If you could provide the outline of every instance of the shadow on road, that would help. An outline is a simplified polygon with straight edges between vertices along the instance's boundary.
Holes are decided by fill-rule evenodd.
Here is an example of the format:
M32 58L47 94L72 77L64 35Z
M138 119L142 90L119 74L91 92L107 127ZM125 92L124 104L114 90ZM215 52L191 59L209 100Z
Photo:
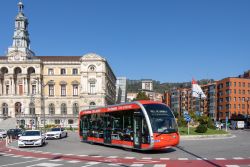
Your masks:
M184 152L193 156L197 158L199 158L204 161L216 167L221 167L221 166L209 160L206 160L202 158L204 157L200 157L200 156L193 153L189 151L184 149L183 147L179 146L175 147L177 148Z

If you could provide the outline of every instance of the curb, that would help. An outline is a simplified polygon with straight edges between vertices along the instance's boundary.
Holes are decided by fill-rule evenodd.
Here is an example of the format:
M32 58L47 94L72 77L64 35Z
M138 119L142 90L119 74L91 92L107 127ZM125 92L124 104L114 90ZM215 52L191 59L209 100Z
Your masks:
M225 134L213 135L186 135L182 136L184 135L180 136L181 141L182 140L202 140L200 139L205 140L208 139L206 140L215 139L220 139L233 138L237 136L231 134L230 132L229 134Z

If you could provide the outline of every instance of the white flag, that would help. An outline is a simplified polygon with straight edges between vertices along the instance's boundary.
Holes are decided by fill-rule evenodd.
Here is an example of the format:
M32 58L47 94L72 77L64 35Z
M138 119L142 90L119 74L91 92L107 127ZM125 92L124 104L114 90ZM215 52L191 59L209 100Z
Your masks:
M201 98L203 99L207 97L206 96L199 85L198 84L193 78L192 81L192 97Z

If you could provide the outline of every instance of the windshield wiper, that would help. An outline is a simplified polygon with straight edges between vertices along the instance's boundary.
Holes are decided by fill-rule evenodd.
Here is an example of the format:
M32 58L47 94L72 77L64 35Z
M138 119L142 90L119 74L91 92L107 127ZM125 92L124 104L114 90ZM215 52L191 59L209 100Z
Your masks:
M161 133L155 136L157 137L161 135L166 133L167 131L168 133L168 129L166 129L161 132L159 132Z

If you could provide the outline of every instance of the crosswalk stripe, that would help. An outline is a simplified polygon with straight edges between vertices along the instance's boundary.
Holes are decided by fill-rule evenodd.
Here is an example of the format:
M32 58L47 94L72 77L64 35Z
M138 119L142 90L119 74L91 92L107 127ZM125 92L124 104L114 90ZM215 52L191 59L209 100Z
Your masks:
M66 161L69 163L80 163L82 161L73 160L71 161Z
M88 166L100 164L102 162L88 162L88 164L87 162L85 166L81 166L83 167L87 167Z
M109 158L117 158L119 156L108 156L110 157L106 157Z
M123 159L135 159L135 157L126 157Z
M170 160L170 158L160 158L160 160Z
M14 158L24 157L21 155L17 155L15 156L11 156Z
M60 159L57 159L53 160L49 160L52 162L59 162L63 160Z
M215 160L225 160L225 158L215 158Z
M166 167L166 164L157 164L152 167Z
M75 154L73 154L63 154L66 156L71 156Z
M89 155L87 155L77 155L80 157L85 157Z
M132 164L131 167L141 167L145 164Z
M145 160L149 160L153 158L149 157L144 157L141 159Z
M178 160L188 160L188 158L178 158Z
M241 160L245 158L240 157L235 157L232 159L237 160Z
M21 157L25 159L30 159L34 157Z
M110 166L121 166L123 164L121 163L116 163L112 164L107 164Z
M238 165L226 165L226 167L241 167Z

